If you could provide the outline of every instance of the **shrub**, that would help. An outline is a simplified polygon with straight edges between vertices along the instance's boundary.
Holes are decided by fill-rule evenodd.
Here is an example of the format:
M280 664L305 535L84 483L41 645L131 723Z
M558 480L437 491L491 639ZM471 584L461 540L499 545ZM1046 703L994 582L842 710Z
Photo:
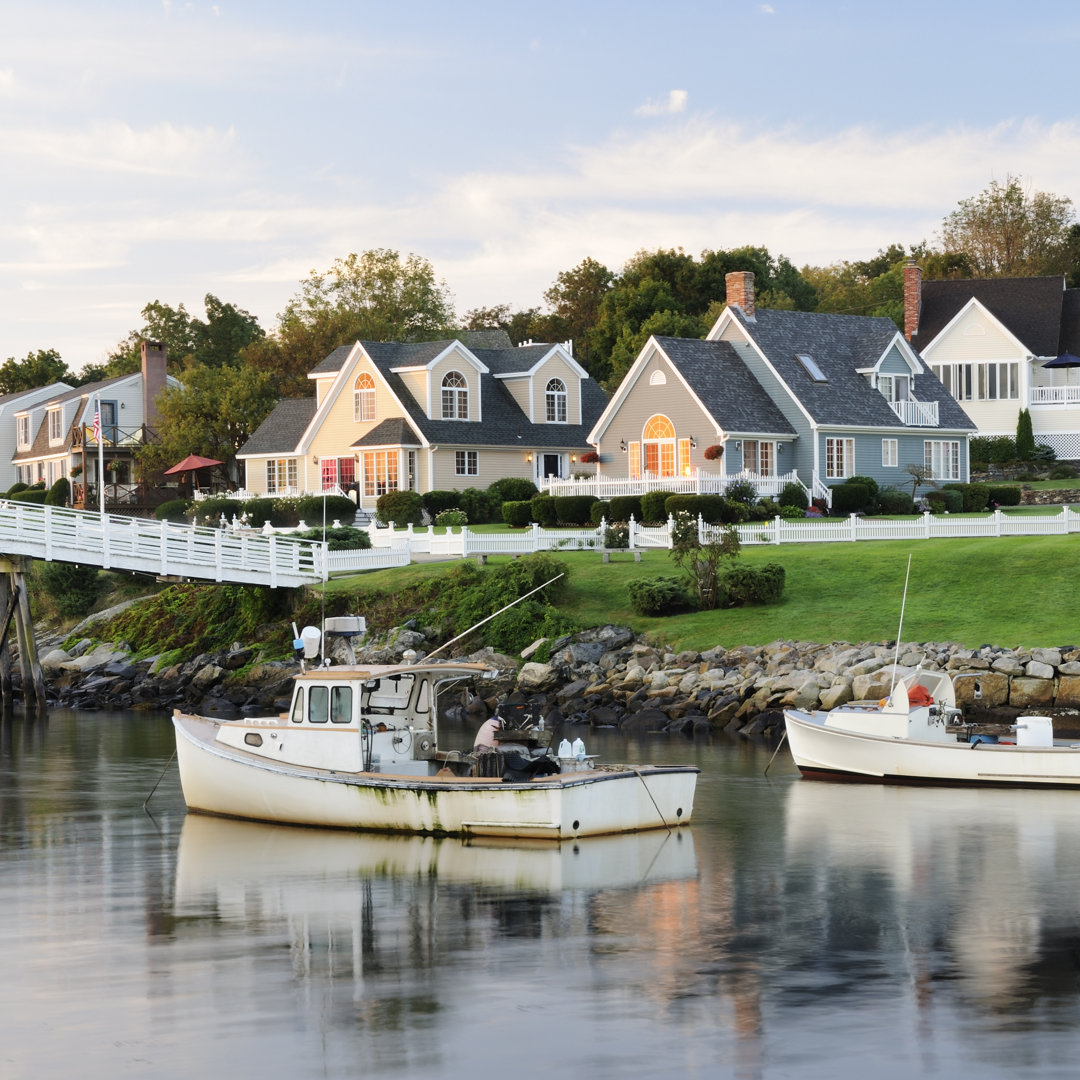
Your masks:
M459 508L465 512L470 522L477 523L486 523L497 520L496 515L500 513L499 504L493 500L485 490L473 487L468 487L457 493L457 500L453 508Z
M949 483L942 486L942 490L959 492L961 496L961 507L963 512L979 512L987 509L988 504L989 486L983 483Z
M538 494L530 500L532 520L546 528L554 528L557 520L554 497L547 494Z
M658 523L666 520L667 514L665 508L666 500L675 493L664 491L651 491L641 495L641 520L650 523Z
M529 499L519 501L503 501L502 506L502 518L506 525L513 528L525 528L532 522L532 503Z
M94 567L61 562L44 562L40 568L43 587L54 603L59 613L64 616L80 617L90 613L94 608L100 589L99 571Z
M573 496L559 496L554 498L554 503L557 520L562 523L569 525L584 525L590 523L590 511L592 504L595 500L593 495L575 495Z
M34 504L43 505L47 497L47 492L42 488L35 486L11 493L8 496L10 500Z
M728 485L725 492L725 496L728 500L742 503L749 508L757 501L758 496L756 486L750 480L737 480Z
M604 546L608 548L629 549L629 525L625 523L616 523L607 527L604 536Z
M313 495L300 498L297 502L297 512L299 519L310 525L323 523L325 510L325 521L329 525L335 520L340 520L344 525L355 520L357 505L350 497L341 495Z
M440 511L435 518L435 525L442 527L460 527L468 524L468 517L465 511L456 508Z
M172 499L161 504L154 510L154 519L182 524L187 522L188 516L189 502L185 499Z
M455 490L436 489L422 494L421 499L424 508L433 520L442 510L458 508L461 503L461 496L459 491Z
M609 520L616 522L629 522L632 515L636 522L642 522L642 498L638 495L613 496L609 502Z
M220 521L223 515L227 522L231 522L233 516L240 517L243 511L243 502L227 497L212 497L189 504L189 518L193 524L205 526L216 527L220 525Z
M396 526L419 525L421 521L423 503L420 495L413 491L405 490L401 491L389 491L378 497L376 504L377 513L380 520L385 523L394 522Z
M1016 506L1021 504L1021 487L1012 484L988 485L988 505L991 509L995 506Z
M855 483L843 483L832 488L832 509L834 514L841 515L847 515L853 513L864 512L870 496L868 490L864 485Z
M1048 473L1048 478L1054 480L1075 479L1078 474L1076 469L1069 465L1058 465Z
M275 500L269 497L259 497L244 501L243 512L246 516L249 527L261 529L268 522L273 526L279 527L282 523L275 519L277 515L275 509Z
M28 489L29 485L24 482L19 481L12 485L12 486L7 493L7 497L10 497L17 493Z
M972 459L992 464L1005 465L1017 458L1016 443L1015 439L1009 436L1000 435L998 436L975 436L970 439L969 452Z
M595 525L599 525L602 520L608 520L609 509L609 505L607 501L597 499L592 502L590 509L590 522Z
M367 531L350 526L340 526L336 528L328 528L324 531L321 527L308 529L298 533L289 534L296 539L320 541L325 540L329 550L355 550L368 549L372 546L370 537Z
M878 495L878 505L880 513L896 515L915 513L915 506L913 497L907 492L891 486L880 488Z
M809 507L809 500L807 492L803 485L792 480L784 485L777 500L781 506L797 506L804 510Z
M681 512L689 514L696 518L701 511L700 502L701 496L694 494L674 494L665 499L664 506L665 515L670 516Z
M1015 442L1017 458L1021 461L1031 461L1036 447L1034 439L1032 422L1029 409L1020 409L1018 416Z
M800 520L806 517L806 508L790 504L786 504L779 507L779 514L785 520Z
M46 505L59 506L63 507L69 505L71 490L69 481L64 477L57 479L48 492L44 501Z
M631 604L636 613L643 616L656 617L683 612L690 608L689 598L681 579L673 576L660 576L653 579L643 579L632 581L628 584L627 589Z
M735 605L754 603L765 605L778 603L781 598L785 583L785 570L780 564L770 563L760 567L738 564L729 569L721 578L729 603Z
M748 508L749 520L755 522L766 521L775 517L779 512L779 506L772 498L762 498Z
M506 501L523 501L531 499L538 491L536 485L529 479L518 477L507 477L496 481L487 487L487 493L496 507Z
M1031 455L1030 459L1033 463L1050 464L1056 462L1056 452L1049 446L1045 444L1038 444L1034 449Z
M928 492L927 499L932 511L936 513L959 513L963 511L963 494L955 489L944 489Z

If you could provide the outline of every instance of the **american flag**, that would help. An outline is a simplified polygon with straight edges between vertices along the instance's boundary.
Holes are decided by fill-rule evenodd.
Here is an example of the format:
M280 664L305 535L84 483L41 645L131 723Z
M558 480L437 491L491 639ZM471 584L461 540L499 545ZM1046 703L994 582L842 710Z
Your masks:
M93 434L95 443L100 441L101 431L100 412L96 410L93 419Z

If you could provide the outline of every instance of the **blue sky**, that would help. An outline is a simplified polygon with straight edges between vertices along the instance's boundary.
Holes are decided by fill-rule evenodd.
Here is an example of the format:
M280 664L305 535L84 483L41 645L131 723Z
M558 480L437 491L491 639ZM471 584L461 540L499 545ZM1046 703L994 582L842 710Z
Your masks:
M447 282L459 311L502 303L537 307L557 274L591 255L615 270L637 250L680 246L691 253L757 243L802 265L865 257L892 242L933 241L945 214L993 180L1019 174L1031 187L1080 201L1080 122L1076 109L1080 5L1055 0L902 2L593 2L326 2L123 0L70 4L0 0L0 359L54 346L74 370L102 356L139 323L142 305L154 298L201 315L206 292L250 310L268 330L304 276L351 252L380 246L424 255Z

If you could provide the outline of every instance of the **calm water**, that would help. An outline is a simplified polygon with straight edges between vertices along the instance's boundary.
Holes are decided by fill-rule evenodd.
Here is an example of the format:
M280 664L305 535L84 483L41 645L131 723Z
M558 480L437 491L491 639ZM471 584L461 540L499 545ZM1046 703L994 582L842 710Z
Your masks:
M771 749L741 741L704 746L591 738L588 750L610 758L696 761L702 769L692 829L562 846L513 847L371 837L251 825L185 815L174 764L144 811L142 805L173 752L171 728L162 717L54 712L46 722L5 721L0 731L0 1078L373 1077L748 1077L1075 1076L1080 1039L1080 795L1065 793L881 789L799 781L784 750L765 777Z

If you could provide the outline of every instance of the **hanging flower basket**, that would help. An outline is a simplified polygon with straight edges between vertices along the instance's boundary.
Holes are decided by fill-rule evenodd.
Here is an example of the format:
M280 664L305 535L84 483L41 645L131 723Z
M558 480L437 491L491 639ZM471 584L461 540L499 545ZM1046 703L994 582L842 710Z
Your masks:
M579 460L583 463L595 463L599 462L600 458L599 454L593 450L582 454Z
M715 444L708 447L704 450L704 456L706 460L716 460L722 457L724 450L723 444Z

